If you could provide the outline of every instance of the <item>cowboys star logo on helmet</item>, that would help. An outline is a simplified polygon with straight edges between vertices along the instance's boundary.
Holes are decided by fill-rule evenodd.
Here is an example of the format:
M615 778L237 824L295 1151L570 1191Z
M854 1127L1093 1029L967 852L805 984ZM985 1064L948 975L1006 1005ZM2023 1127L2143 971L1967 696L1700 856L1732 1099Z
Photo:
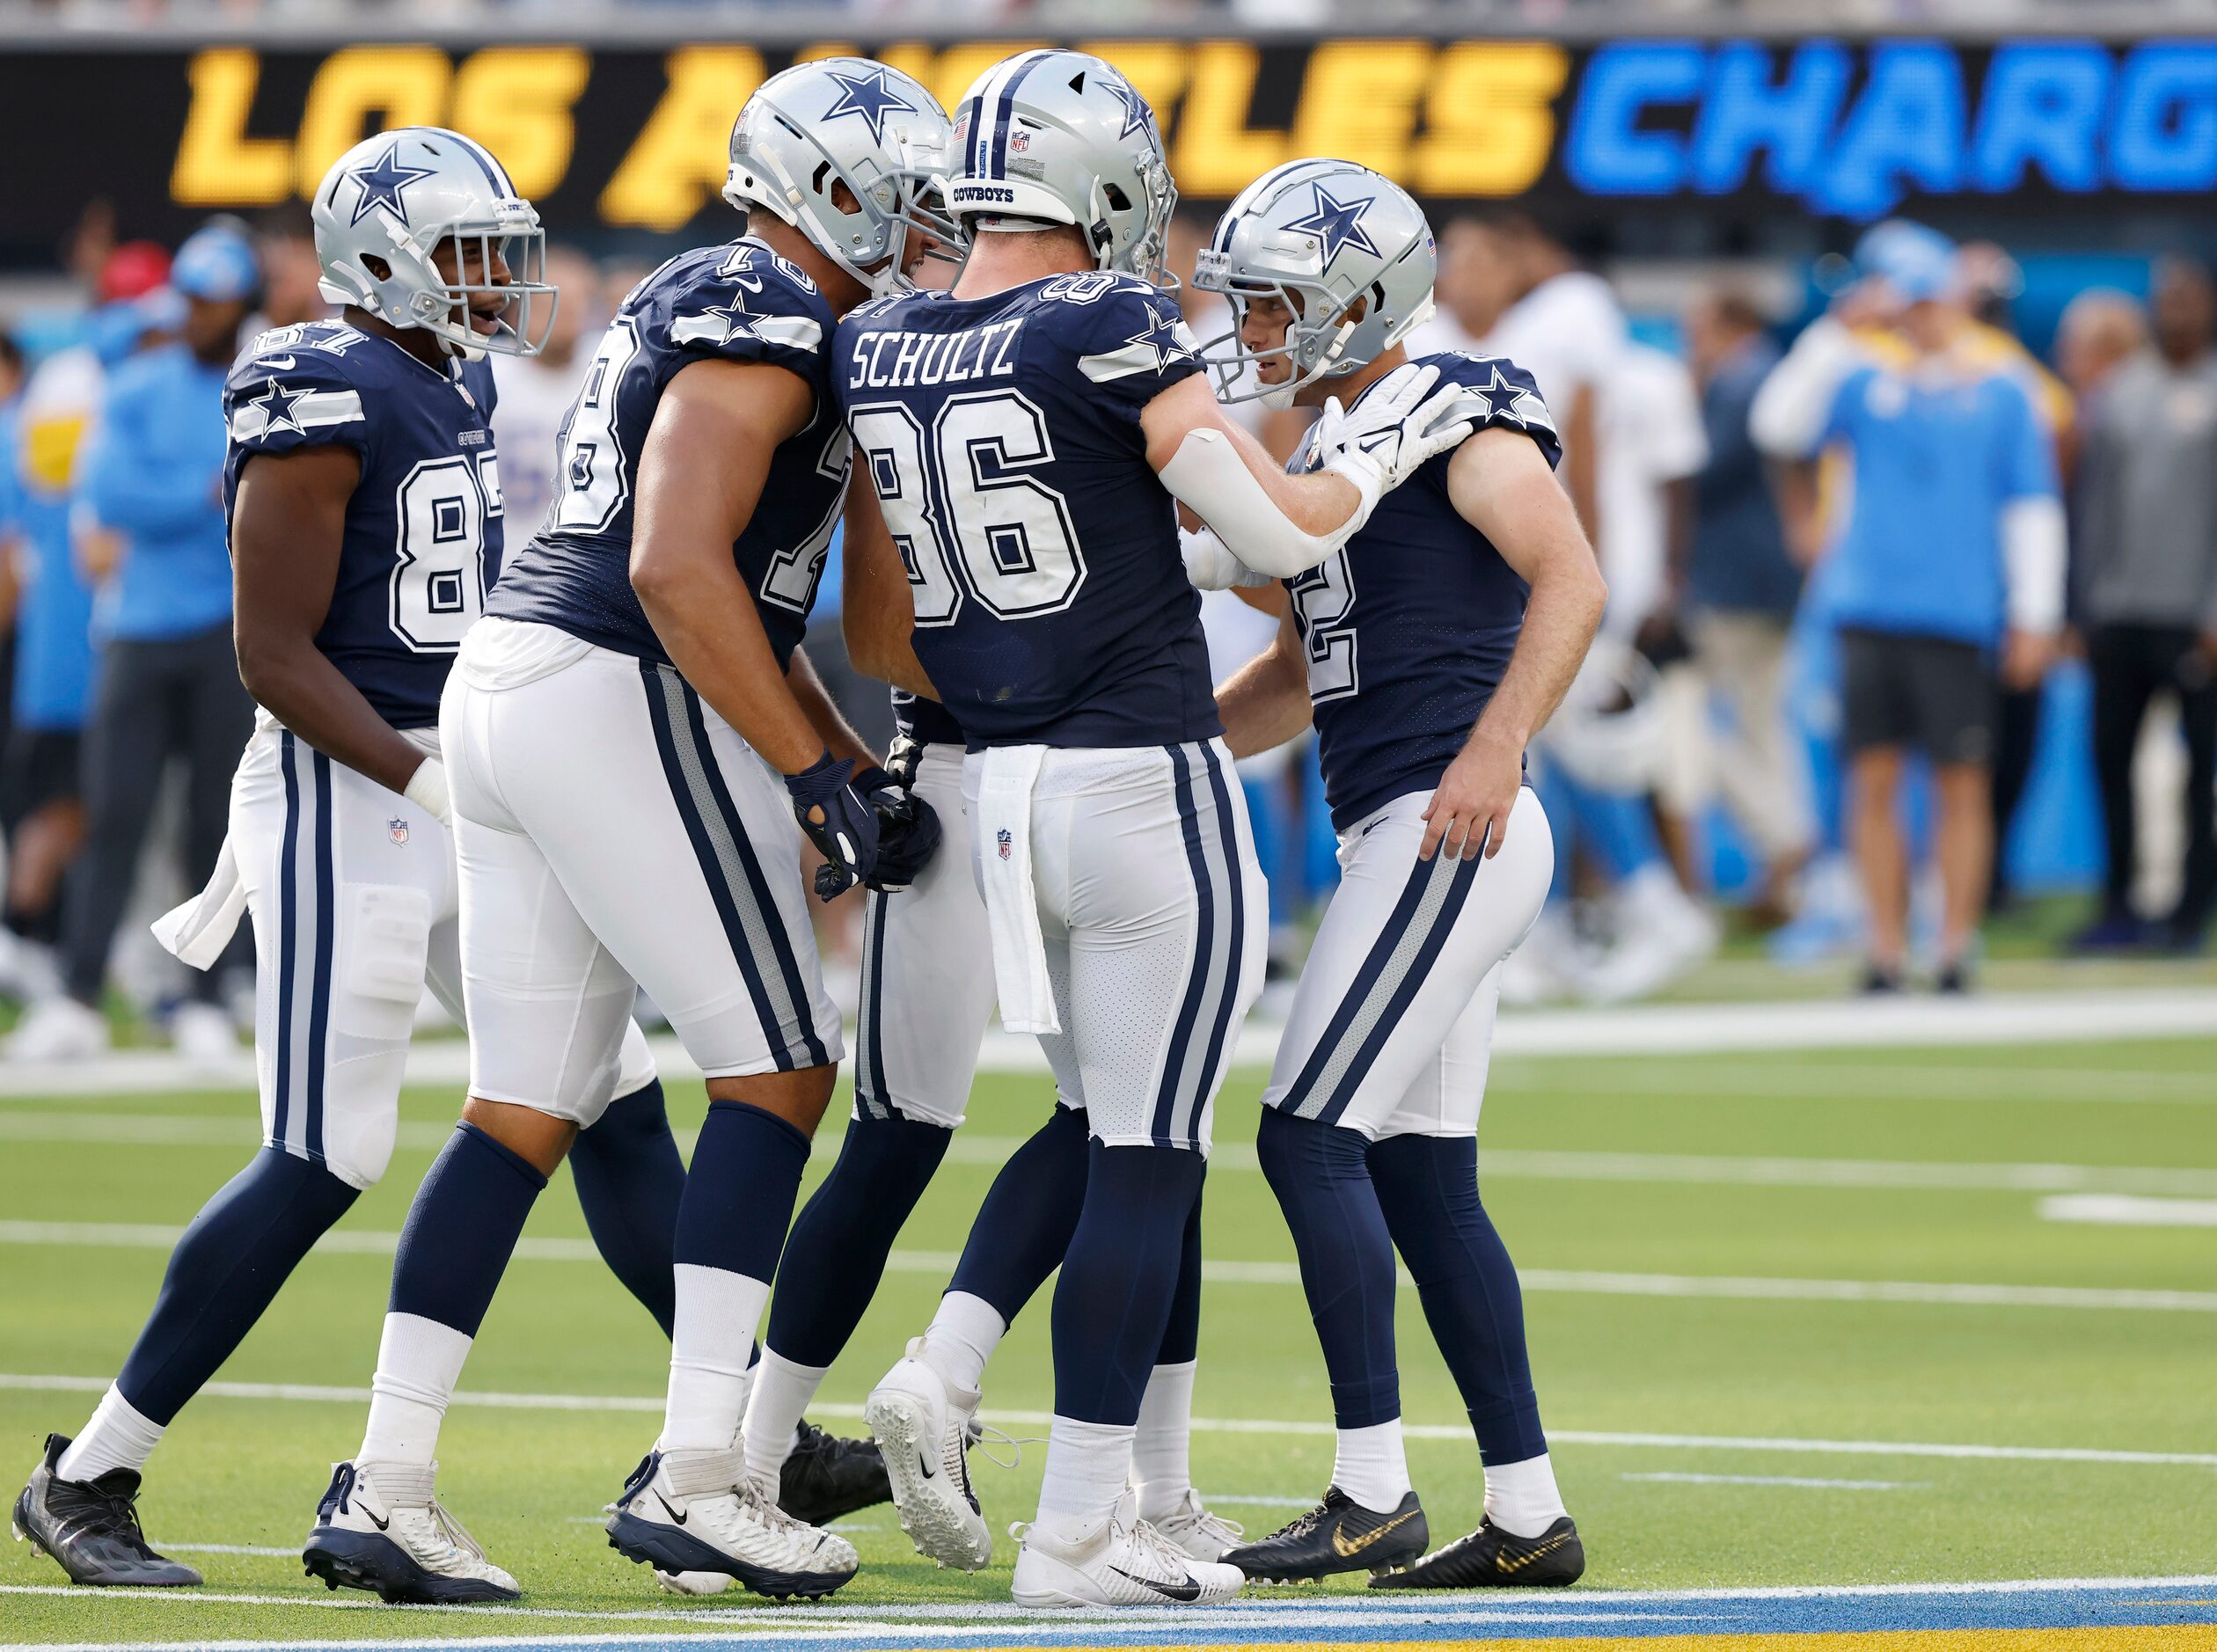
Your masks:
M882 143L887 116L893 112L918 113L918 106L888 84L888 71L881 66L861 74L849 74L832 69L829 77L841 89L838 99L823 113L826 121L845 115L859 115L868 124L873 143Z
M406 165L399 159L399 144L397 140L370 164L348 172L346 176L359 186L362 193L354 206L350 223L359 223L371 210L383 207L406 225L410 222L401 192L410 184L435 175L435 169Z
M1118 134L1119 140L1143 129L1152 118L1148 104L1127 84L1112 77L1103 77L1101 83L1104 90L1124 106L1124 121Z
M1321 263L1328 267L1343 247L1352 246L1372 256L1380 256L1379 251L1361 222L1366 201L1359 198L1343 201L1335 197L1321 181L1313 186L1315 198L1314 209L1307 216L1290 222L1285 227L1291 230L1316 234L1322 242Z

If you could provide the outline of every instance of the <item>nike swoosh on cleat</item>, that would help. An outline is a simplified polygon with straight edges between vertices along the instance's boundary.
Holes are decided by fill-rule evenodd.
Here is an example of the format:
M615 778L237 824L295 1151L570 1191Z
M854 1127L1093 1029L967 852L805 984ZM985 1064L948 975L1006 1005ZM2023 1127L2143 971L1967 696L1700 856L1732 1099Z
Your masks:
M1342 1557L1351 1557L1365 1550L1388 1533L1416 1517L1416 1509L1398 1516L1357 1539L1350 1541L1339 1528L1335 1528L1331 1539L1333 1550Z
M1167 1584L1131 1574L1121 1568L1111 1565L1109 1569L1130 1581L1171 1599L1184 1602L1197 1600L1201 1593L1201 1585L1189 1575L1182 1584Z
M925 1479L934 1478L935 1471L930 1458L919 1450L918 1453L919 1467Z
M380 1532L388 1531L391 1522L390 1517L381 1519L373 1513L365 1508L362 1512L369 1518Z
M1496 1569L1503 1573L1513 1573L1560 1547L1568 1540L1568 1533L1552 1539L1522 1555L1511 1557L1504 1551L1496 1556Z
M688 1515L674 1509L660 1493L655 1492L656 1498L671 1519L679 1525L687 1524Z

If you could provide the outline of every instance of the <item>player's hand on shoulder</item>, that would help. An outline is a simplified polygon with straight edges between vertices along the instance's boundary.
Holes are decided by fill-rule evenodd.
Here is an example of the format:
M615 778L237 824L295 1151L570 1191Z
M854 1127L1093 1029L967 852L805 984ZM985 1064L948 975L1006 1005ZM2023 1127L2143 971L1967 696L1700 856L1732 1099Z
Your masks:
M1446 770L1422 815L1427 823L1419 857L1430 860L1437 852L1452 859L1491 858L1500 850L1523 778L1522 751L1517 746L1491 738L1482 728L1474 733Z
M1430 459L1456 448L1478 427L1463 386L1452 383L1441 386L1439 369L1428 364L1408 363L1381 379L1351 412L1341 406L1336 398L1328 399L1317 428L1316 449L1321 468L1345 476L1372 500L1399 486Z
M877 814L855 785L855 765L852 758L835 758L828 749L807 769L784 778L800 827L828 863L818 870L814 883L819 898L827 902L873 874L877 858L879 833Z

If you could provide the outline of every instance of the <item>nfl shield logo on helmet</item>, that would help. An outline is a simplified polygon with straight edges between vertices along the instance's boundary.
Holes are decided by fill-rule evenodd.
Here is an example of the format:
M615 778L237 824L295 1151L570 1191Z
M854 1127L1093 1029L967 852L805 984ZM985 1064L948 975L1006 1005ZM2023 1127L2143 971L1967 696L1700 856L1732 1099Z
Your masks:
M998 831L997 836L999 857L1004 860L1011 859L1013 852L1013 834L1008 829L1003 828Z
M409 840L410 833L409 823L406 818L394 817L388 820L388 835L391 842L396 845L405 845Z

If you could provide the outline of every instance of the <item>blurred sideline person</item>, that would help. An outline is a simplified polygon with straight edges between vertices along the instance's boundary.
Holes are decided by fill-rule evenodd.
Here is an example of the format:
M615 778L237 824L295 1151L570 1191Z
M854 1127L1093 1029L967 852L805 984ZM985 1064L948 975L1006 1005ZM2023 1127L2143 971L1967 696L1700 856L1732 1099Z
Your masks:
M1687 311L1686 330L1709 456L1694 479L1692 521L1672 583L1688 652L1681 692L1665 686L1671 751L1661 772L1665 806L1684 822L1694 822L1718 794L1761 861L1761 881L1752 907L1760 920L1777 924L1791 915L1796 881L1815 847L1805 759L1789 734L1784 702L1784 659L1804 575L1789 551L1765 460L1749 435L1748 417L1755 395L1780 357L1760 311L1742 293L1721 289L1701 294ZM1730 710L1730 732L1719 735L1710 720L1716 699Z
M461 1122L410 1207L360 1449L338 1469L303 1554L313 1572L384 1595L457 1601L514 1597L516 1579L478 1553L463 1567L380 1527L378 1511L400 1489L428 1496L443 1414L539 1192L599 1125L643 986L704 1074L710 1102L681 1191L655 1218L666 1233L674 1313L663 1429L606 1509L608 1540L626 1558L669 1574L721 1572L775 1597L830 1594L857 1569L853 1546L781 1507L782 1477L748 1473L739 1446L755 1342L816 1126L834 1089L841 1024L822 985L799 858L803 830L823 856L819 895L873 877L904 882L931 859L934 818L891 781L836 713L798 647L847 478L851 448L830 396L827 343L838 313L901 278L913 191L946 143L946 117L917 82L868 60L837 56L787 69L753 92L731 130L724 197L748 232L674 256L627 295L604 332L565 430L557 502L475 615L455 626L459 652L440 711L441 749L452 774L472 1073Z
M254 227L254 242L262 275L260 328L265 330L321 320L329 315L331 307L321 289L323 274L316 242L312 213L307 203L296 201L271 208L259 216Z
M2086 421L2076 495L2075 585L2094 692L2094 751L2107 842L2101 913L2074 942L2083 950L2122 950L2151 940L2165 949L2191 953L2202 946L2217 891L2217 294L2206 267L2176 258L2158 266L2152 303L2155 346L2120 365L2104 383ZM2138 830L2133 763L2151 699L2166 689L2177 696L2187 754L2183 882L2176 906L2150 926L2132 906Z
M1350 417L1404 381L1436 374L1472 424L1417 468L1344 544L1266 571L1283 577L1293 603L1275 647L1218 690L1228 742L1236 753L1268 748L1315 721L1343 874L1309 954L1264 1100L1256 1155L1290 1226L1330 1380L1337 1437L1331 1483L1318 1507L1226 1557L1252 1578L1299 1580L1367 1568L1379 1589L1567 1584L1583 1573L1583 1549L1555 1481L1532 1385L1515 1270L1477 1195L1474 1141L1502 964L1538 917L1554 868L1548 819L1523 778L1525 746L1563 695L1599 624L1607 592L1572 508L1551 473L1561 450L1531 376L1506 358L1451 352L1411 362L1402 340L1431 304L1431 233L1416 203L1385 178L1344 161L1294 161L1253 183L1229 207L1197 277L1232 297L1254 371L1269 391L1326 407L1313 447L1291 469L1311 471ZM1486 1519L1478 1531L1426 1556L1430 1533L1404 1458L1394 1328L1396 1247L1414 1276L1431 1329L1467 1407L1486 1470ZM1187 553L1198 584L1254 580L1238 546L1204 532Z
M53 951L60 941L67 874L79 853L85 830L81 785L83 729L91 698L95 664L92 588L78 557L77 530L82 471L99 424L108 370L128 358L154 328L169 267L167 253L146 243L129 243L113 251L99 271L93 304L73 329L73 341L37 363L17 405L13 461L18 558L12 717L0 775L0 821L9 832L4 943L0 941L0 989L28 1002L51 998L60 983Z
M15 1059L76 1060L106 1051L110 1027L99 1007L112 950L172 759L185 770L182 869L188 888L201 888L214 869L228 830L231 776L253 726L252 703L240 682L231 635L231 579L223 506L223 388L260 281L252 245L229 227L208 226L178 249L169 280L187 306L179 340L124 362L109 377L102 424L86 460L83 490L91 518L121 540L121 559L98 595L99 683L86 731L83 772L89 836L69 895L60 957L63 992L33 1005L9 1045ZM227 968L252 968L252 947L242 934L214 968L194 974L170 1026L178 1050L191 1060L221 1059L237 1052L237 1037L223 999Z
M1750 425L1759 446L1783 459L1805 462L1835 448L1849 460L1845 519L1829 552L1829 597L1841 635L1845 742L1852 769L1851 837L1870 923L1866 991L1899 991L1907 965L1911 849L1899 808L1906 755L1921 750L1934 764L1938 810L1935 852L1943 893L1935 980L1943 992L1969 989L1994 850L1990 787L1999 687L2035 683L2046 668L2062 617L2065 546L2053 442L2021 373L1970 336L1956 248L1936 232L1897 220L1868 233L1857 260L1897 316L1894 349L1868 350L1834 318L1814 322L1756 398Z
M318 189L318 241L338 319L264 333L233 369L222 398L230 442L222 480L233 558L239 674L263 709L232 788L230 839L206 889L156 925L165 946L197 968L214 961L246 912L259 940L257 1053L265 1146L196 1216L172 1253L159 1297L120 1371L76 1439L55 1433L14 1507L14 1524L79 1584L167 1588L199 1584L200 1574L150 1546L135 1509L144 1466L174 1418L240 1343L307 1252L388 1166L413 1012L427 983L459 1015L455 866L434 717L460 625L476 612L501 546L497 477L485 417L494 394L485 352L529 347L531 305L545 290L514 278L496 247L536 242L536 216L486 150L440 128L404 128L374 136L341 157ZM670 1317L670 1214L684 1175L643 1039L633 1029L622 1064L605 1073L621 1096L574 1158L580 1200L604 1258L666 1327ZM422 1600L486 1577L482 1551L432 1500L429 1469L374 1487L335 1483L333 1497L421 1561L422 1578L394 1597Z
M545 280L560 296L545 347L534 355L499 357L494 373L501 393L492 425L501 456L501 479L507 511L519 536L538 530L558 492L560 431L596 357L579 345L590 333L596 340L605 319L598 271L591 260L574 248L556 245L548 248Z

